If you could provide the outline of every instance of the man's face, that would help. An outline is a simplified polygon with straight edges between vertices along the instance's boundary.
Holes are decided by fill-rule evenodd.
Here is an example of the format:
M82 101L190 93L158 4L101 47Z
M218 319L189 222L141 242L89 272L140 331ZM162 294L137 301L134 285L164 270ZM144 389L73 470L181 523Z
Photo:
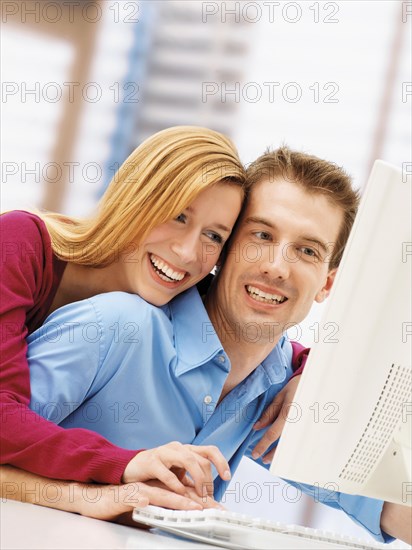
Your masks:
M271 181L264 179L254 187L219 276L215 306L229 327L239 329L245 338L257 342L260 336L262 345L270 341L276 343L283 332L306 317L313 302L322 302L330 292L336 270L329 270L329 262L343 219L343 212L320 194L309 194L299 185L282 179Z

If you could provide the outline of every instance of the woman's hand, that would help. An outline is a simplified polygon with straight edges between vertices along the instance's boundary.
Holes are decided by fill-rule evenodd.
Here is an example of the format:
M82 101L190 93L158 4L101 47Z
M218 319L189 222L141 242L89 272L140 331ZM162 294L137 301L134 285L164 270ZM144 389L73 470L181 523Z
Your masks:
M213 496L213 487L212 464L216 467L218 474L225 480L229 480L231 476L228 463L217 447L213 446L199 446L172 442L153 449L142 451L131 460L124 471L122 482L127 483L139 481L146 481L156 479L160 481L171 491L184 495L188 484L186 472L191 476L196 493L200 497Z
M267 450L281 435L286 419L300 380L300 374L291 379L284 388L280 391L272 402L264 412L259 420L254 424L253 429L258 430L262 429L272 424L252 451L252 457L256 459L263 455ZM263 462L268 463L272 461L276 449L273 449L262 458Z

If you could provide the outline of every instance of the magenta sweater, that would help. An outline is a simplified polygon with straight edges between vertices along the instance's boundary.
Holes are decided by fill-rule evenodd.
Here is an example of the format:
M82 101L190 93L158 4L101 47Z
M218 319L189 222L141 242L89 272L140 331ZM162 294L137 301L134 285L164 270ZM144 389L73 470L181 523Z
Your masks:
M125 467L138 451L119 448L96 433L85 429L64 429L36 414L28 408L30 400L30 378L26 354L27 350L26 337L44 322L61 280L66 264L53 254L49 234L43 221L34 214L20 211L14 211L0 216L0 237L1 249L0 272L0 428L0 461L43 476L85 482L120 483Z

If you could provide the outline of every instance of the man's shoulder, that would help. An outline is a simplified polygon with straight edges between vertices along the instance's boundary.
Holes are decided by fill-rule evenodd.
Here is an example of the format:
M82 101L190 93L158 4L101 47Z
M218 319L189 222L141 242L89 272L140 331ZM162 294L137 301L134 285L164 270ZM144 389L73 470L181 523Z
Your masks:
M113 291L94 296L88 299L88 301L95 311L98 318L105 323L112 321L114 319L118 319L127 322L143 322L149 319L158 319L167 323L168 317L164 309L153 305L147 302L137 295L120 291Z

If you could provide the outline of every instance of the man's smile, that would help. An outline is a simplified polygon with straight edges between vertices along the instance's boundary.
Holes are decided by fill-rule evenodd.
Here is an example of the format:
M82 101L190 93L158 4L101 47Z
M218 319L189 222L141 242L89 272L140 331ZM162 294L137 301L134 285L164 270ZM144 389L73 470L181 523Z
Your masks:
M275 292L274 290L270 291L268 289L264 290L263 289L253 285L246 285L245 288L247 293L249 297L253 299L254 301L270 305L279 305L285 302L288 298L277 291Z

